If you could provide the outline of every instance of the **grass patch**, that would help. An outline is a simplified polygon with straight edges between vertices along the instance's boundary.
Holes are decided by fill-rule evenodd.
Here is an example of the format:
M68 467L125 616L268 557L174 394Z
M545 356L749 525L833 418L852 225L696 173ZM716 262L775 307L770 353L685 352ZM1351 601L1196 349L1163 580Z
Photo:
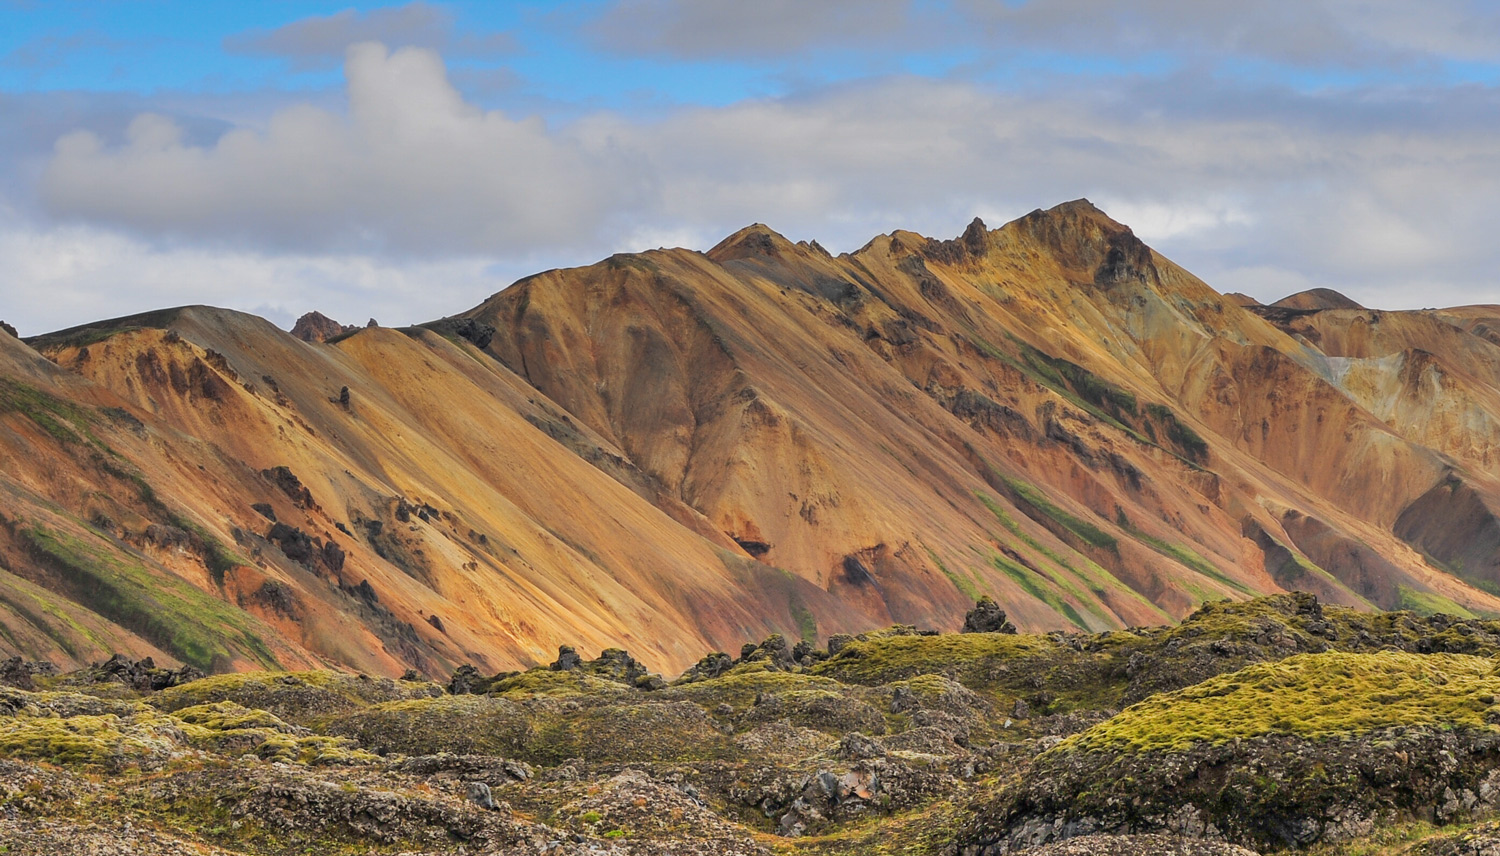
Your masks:
M171 525L194 534L203 543L203 557L205 566L215 584L222 588L227 572L236 567L249 564L248 560L229 549L205 528L178 515L169 513L169 520ZM150 489L148 484L145 489Z
M972 579L961 576L950 570L932 549L923 545L930 559L957 590L970 600L977 601L982 594Z
M1070 390L1079 398L1118 421L1138 415L1137 402L1135 395L1101 378L1071 361L1051 356L1022 343L1022 358L1035 374L1043 378L1048 386L1056 390L1060 387Z
M1359 734L1386 727L1432 725L1486 728L1486 715L1499 714L1500 678L1491 659L1464 655L1384 652L1373 654L1326 653L1298 655L1278 662L1256 664L1175 692L1155 695L1060 745L1055 751L1135 751L1180 750L1201 742L1216 744L1277 733L1319 738Z
M182 660L208 672L226 669L235 659L247 659L273 669L280 665L258 634L259 629L250 616L174 577L154 574L137 560L97 536L87 539L41 527L22 530L22 540L63 580L77 602L108 619L135 632Z
M1478 618L1473 613L1451 600L1436 593L1424 592L1405 586L1398 586L1399 598L1399 609L1410 610L1424 616L1439 614L1446 614L1464 618Z
M800 640L814 644L818 639L818 623L815 615L807 607L795 589L790 592L788 606L790 615L797 626Z
M0 412L14 412L25 416L50 436L64 444L72 444L84 442L100 445L92 433L90 427L94 420L93 414L79 406L51 395L36 388L8 378L0 378Z
M1072 605L1063 600L1050 586L1045 585L1039 575L999 553L991 553L990 560L994 566L1034 598L1043 602L1081 629L1088 629L1088 625Z
M1094 547L1118 553L1118 540L1096 526L1065 511L1054 504L1035 486L1022 480L1009 477L997 472L995 474L1007 488L1012 500L1020 505L1024 512L1028 508L1055 523L1080 540ZM987 502L993 512L996 506ZM1045 522L1032 515L1027 514L1040 522Z
M1243 584L1226 575L1199 553L1185 546L1157 538L1127 524L1122 528L1135 539L1159 553L1203 575L1221 583L1243 594L1254 596L1255 592Z
M894 636L851 642L830 659L815 666L809 671L814 675L832 678L842 682L873 686L929 674L949 676L970 687L987 685L998 667L1011 661L1056 650L1058 645L1047 636L995 634L956 634L937 636Z

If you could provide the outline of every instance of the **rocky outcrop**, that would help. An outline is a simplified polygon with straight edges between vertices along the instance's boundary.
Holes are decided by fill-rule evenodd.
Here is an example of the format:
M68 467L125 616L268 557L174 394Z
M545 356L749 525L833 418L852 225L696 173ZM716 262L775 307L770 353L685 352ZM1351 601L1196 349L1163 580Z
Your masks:
M306 342L315 343L323 343L360 328L350 325L344 325L316 311L310 311L299 318L290 331L292 336Z
M975 607L966 614L961 633L985 633L992 632L1013 634L1017 633L1017 628L1007 620L1006 614L990 596L983 596L976 603Z
M1403 818L1431 818L1440 824L1482 816L1500 809L1500 735L1492 731L1410 727L1380 730L1351 740L1308 740L1281 735L1217 745L1199 745L1182 752L1070 752L1062 748L1042 757L1026 781L966 832L960 852L972 856L1020 852L1041 845L1094 834L1164 834L1232 843L1270 852L1356 838Z

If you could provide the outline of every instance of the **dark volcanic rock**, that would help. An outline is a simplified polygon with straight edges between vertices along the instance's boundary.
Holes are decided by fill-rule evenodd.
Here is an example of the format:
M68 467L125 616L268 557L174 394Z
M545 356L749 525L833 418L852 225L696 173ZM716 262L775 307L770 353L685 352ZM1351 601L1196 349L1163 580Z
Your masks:
M469 694L475 692L477 688L486 683L477 668L468 663L457 668L451 678L447 688L450 693L456 695Z
M305 487L297 476L286 466L279 466L262 471L261 475L276 486L301 508L313 508L315 504L309 490Z
M578 669L582 664L582 658L571 645L560 645L557 660L552 663L549 668L554 671L572 671Z
M122 654L115 654L103 663L90 667L89 671L94 681L99 682L113 681L141 691L157 691L202 679L206 674L191 665L185 665L178 669L158 668L150 657L135 662Z
M28 691L35 688L34 676L48 676L57 674L57 668L51 662L29 662L18 656L0 662L0 685L8 686Z
M433 331L443 335L456 336L469 342L478 348L483 349L489 345L495 336L496 330L494 326L476 321L471 318L446 318L427 325Z
M1016 626L1008 621L1006 614L992 598L985 594L977 601L975 607L966 614L964 623L961 633L980 633L995 632L1011 634L1017 634Z

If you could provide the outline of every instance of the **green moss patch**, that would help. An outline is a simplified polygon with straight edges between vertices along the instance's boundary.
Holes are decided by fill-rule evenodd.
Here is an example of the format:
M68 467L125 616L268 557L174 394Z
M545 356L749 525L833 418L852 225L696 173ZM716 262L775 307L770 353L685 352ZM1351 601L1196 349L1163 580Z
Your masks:
M1043 492L1030 483L996 473L1007 488L1013 502L1030 517L1045 525L1050 521L1080 540L1091 546L1113 552L1118 550L1118 540L1094 525L1063 510L1050 501Z
M821 690L836 691L841 688L839 682L830 678L771 670L763 663L747 663L717 678L678 685L664 692L663 697L691 701L709 710L720 704L728 704L738 710L743 709L752 704L756 697L763 694Z
M315 723L334 715L346 713L379 703L440 695L442 690L434 684L398 682L387 678L373 678L333 672L312 671L291 673L250 672L214 676L163 690L146 699L154 707L170 712L227 701L251 709L261 710L293 724L304 725Z
M38 526L21 531L22 537L35 555L44 560L50 569L61 577L73 599L106 618L137 633L187 663L207 671L224 670L235 660L244 659L274 668L279 663L261 638L264 628L248 614L206 594L182 580L149 571L140 561L103 538L92 534L79 536Z
M1410 610L1424 616L1439 614L1453 615L1464 618L1477 618L1472 612L1449 599L1435 593L1421 591L1405 586L1398 586L1401 609Z
M513 758L523 752L533 727L532 719L525 708L512 700L470 695L406 700L379 704L331 719L323 730L328 734L353 738L366 748L381 754L392 753L423 755L447 752L459 754L487 754Z
M969 686L990 684L989 676L1008 662L1057 650L1058 644L1046 636L995 634L986 633L931 636L895 636L851 642L830 659L813 667L811 673L844 682L873 686L907 679L926 674L947 675Z
M66 718L44 717L17 717L0 720L0 756L11 759L41 761L61 765L119 771L130 768L153 769L162 766L185 739L179 724L169 717L152 712L124 717L112 714L75 716Z
M1132 751L1181 750L1198 743L1216 744L1270 734L1289 734L1309 738L1355 735L1387 727L1429 725L1485 727L1488 719L1500 715L1500 680L1490 659L1449 654L1419 655L1393 652L1354 654L1332 653L1298 655L1279 662L1257 664L1178 691L1151 697L1059 746L1055 751Z
M80 406L56 397L34 387L9 378L0 378L0 413L13 412L23 415L56 440L66 444L86 442L102 446L92 434L93 414Z
M347 738L331 737L310 734L306 730L288 724L266 711L246 708L233 702L226 701L186 708L173 713L173 718L182 723L182 729L192 746L225 755L254 755L265 760L309 764L333 764L372 763L377 759L372 754L355 750L353 741Z
M512 698L531 696L561 697L591 695L616 695L629 692L630 688L625 685L587 674L580 670L556 671L546 668L537 668L496 680L486 688L489 694Z

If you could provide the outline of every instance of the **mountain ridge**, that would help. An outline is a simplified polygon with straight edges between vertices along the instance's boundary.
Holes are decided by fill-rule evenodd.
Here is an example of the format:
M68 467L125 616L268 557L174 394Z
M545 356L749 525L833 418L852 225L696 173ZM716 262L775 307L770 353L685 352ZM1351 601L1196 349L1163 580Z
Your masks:
M667 671L681 671L702 648L727 650L774 632L812 640L898 622L952 629L979 594L993 595L1024 630L1102 630L1178 619L1206 601L1299 588L1344 605L1500 614L1499 484L1487 471L1500 444L1500 308L1383 313L1358 307L1244 306L1181 269L1084 199L989 228L977 217L957 239L937 240L898 230L838 256L752 223L705 252L662 249L531 275L464 312L411 328L358 328L314 345L241 313L190 306L88 324L6 345L0 375L12 391L0 420L9 491L26 497L0 527L0 583L56 590L35 531L63 531L250 620L278 666L317 663L396 674L408 667L434 675L468 661L490 670L543 663L558 644L629 648ZM108 646L14 607L0 623L21 629L5 650L81 664ZM173 659L173 629L83 609L135 640L116 649ZM227 650L219 669L271 665Z

